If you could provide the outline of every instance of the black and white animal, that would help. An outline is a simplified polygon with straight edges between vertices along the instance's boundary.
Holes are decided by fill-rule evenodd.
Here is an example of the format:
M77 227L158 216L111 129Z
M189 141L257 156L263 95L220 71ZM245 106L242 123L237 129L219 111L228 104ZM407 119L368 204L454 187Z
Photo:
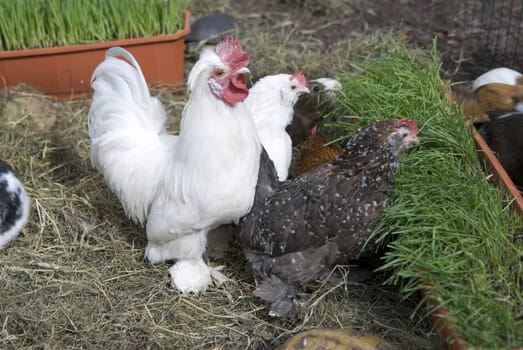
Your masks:
M12 168L4 161L0 160L0 249L2 249L11 241L17 237L27 222L29 215L31 202L27 195L23 185L15 175Z
M290 180L278 183L274 166L265 152L262 152L258 179L253 207L249 213L240 220L239 242L256 277L262 280L253 294L271 305L269 315L277 317L293 315L296 302L296 288L325 278L336 264L347 264L351 261L374 254L376 246L367 241L384 209L388 206L388 199L393 186L393 179L403 154L411 144L418 142L416 122L410 119L380 121L357 131L349 141L340 155L330 162Z

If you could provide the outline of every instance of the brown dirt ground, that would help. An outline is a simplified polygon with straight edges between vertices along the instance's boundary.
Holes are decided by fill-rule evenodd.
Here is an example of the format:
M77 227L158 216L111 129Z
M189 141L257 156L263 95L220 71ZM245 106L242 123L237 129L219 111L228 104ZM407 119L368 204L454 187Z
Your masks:
M227 11L241 19L262 19L263 26L273 26L276 21L292 21L296 26L293 31L293 40L312 39L321 42L326 55L333 48L351 39L365 35L376 30L384 32L391 30L399 30L406 41L419 48L428 49L432 46L434 38L437 38L438 51L442 60L442 77L456 81L472 80L481 73L496 66L509 66L517 70L522 70L522 64L516 55L511 53L504 56L491 52L497 44L501 45L510 40L509 36L519 34L517 27L521 20L514 19L519 10L516 5L512 9L512 27L507 26L508 19L502 20L495 16L508 17L509 5L499 2L486 6L481 12L479 0L435 0L427 1L405 0L329 0L325 1L303 0L258 1L241 0L230 3L230 8L225 7ZM489 43L483 45L477 36L497 35ZM485 22L486 15L493 18L490 29L486 27ZM499 25L498 33L493 29ZM513 39L518 42L519 37Z

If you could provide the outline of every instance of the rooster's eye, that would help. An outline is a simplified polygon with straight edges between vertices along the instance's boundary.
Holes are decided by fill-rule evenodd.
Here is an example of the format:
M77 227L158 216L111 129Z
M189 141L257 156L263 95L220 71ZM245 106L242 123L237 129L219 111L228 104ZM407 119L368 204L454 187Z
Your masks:
M218 77L219 77L223 76L224 72L224 71L220 69L216 69L215 71L215 75Z
M297 88L296 85L292 85L291 88L293 90L295 90Z

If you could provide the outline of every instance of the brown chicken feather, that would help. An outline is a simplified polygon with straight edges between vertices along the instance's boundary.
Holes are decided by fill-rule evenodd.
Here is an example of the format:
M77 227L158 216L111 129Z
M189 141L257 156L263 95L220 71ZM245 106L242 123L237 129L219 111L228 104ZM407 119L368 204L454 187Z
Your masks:
M338 156L342 152L342 148L337 144L325 145L330 141L324 135L318 132L316 127L315 127L308 138L304 142L299 149L292 163L291 175L295 177L298 176L332 160Z
M287 316L294 312L296 299L295 288L325 277L335 264L346 264L352 260L372 254L376 246L367 240L374 228L376 221L388 205L389 194L393 187L393 178L403 153L413 142L417 142L415 121L409 119L381 121L357 131L337 158L296 178L278 183L273 164L263 151L254 203L250 213L241 219L239 237L241 245L256 276L263 280L254 294L271 304L270 316Z

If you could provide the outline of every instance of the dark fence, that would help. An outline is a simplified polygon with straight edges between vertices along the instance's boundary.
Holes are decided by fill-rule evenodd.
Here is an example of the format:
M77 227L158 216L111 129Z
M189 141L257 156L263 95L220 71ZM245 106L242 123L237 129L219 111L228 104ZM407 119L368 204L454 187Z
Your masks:
M523 72L523 0L443 0L438 2L442 13L445 13L450 26L449 30L453 32L456 39L454 43L445 49L445 58L447 67L454 65L456 69L468 71L473 76L494 67L505 66Z

